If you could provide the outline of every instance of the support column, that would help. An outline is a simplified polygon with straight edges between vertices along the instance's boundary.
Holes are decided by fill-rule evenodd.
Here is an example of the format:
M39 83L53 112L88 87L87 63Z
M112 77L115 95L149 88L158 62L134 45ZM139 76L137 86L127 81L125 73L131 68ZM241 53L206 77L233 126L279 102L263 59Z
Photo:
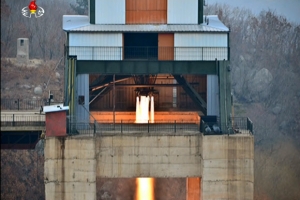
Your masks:
M45 144L45 158L44 171L45 193L45 200L65 200L69 199L78 200L96 200L96 165L95 144L95 140L91 139L69 139L66 137L47 137Z
M201 189L201 195L204 200L224 199L241 200L239 199L248 200L253 200L254 184L254 137L250 134L243 134L239 135L225 135L203 136L203 169Z
M220 118L221 128L225 128L230 125L231 121L231 86L230 73L230 69L229 62L224 60L225 61L219 61L218 64L219 85L219 94L220 102L219 100L220 108Z

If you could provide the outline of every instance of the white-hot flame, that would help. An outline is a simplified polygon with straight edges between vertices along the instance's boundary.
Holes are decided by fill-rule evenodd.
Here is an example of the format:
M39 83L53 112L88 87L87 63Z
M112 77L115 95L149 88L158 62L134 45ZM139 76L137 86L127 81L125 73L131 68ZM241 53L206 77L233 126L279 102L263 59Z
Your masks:
M137 186L136 191L136 196L135 200L154 200L154 179L152 178L137 178L136 182Z
M139 97L136 98L136 123L148 123L148 120L150 123L154 123L154 97L149 98L149 96L141 96L139 100ZM150 118L149 115L149 104L151 98L150 111Z

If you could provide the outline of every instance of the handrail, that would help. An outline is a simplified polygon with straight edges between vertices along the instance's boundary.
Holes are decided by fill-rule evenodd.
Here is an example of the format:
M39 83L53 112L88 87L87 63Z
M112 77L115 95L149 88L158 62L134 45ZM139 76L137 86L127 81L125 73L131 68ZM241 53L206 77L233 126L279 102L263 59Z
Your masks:
M1 110L40 110L42 105L43 106L49 105L49 100L41 99L11 99L1 98ZM62 102L52 102L51 100L50 104L55 104L64 103Z
M253 134L253 124L251 120L247 117L234 117L230 118L231 123L227 124L221 124L219 118L215 116L209 116L209 118L205 118L201 119L200 126L200 131L206 135L216 135L229 134L233 134L248 133Z
M229 47L168 47L146 46L131 46L127 47L115 46L65 46L65 50L67 55L73 56L77 56L77 60L198 60L205 61L226 60L228 59L229 51Z

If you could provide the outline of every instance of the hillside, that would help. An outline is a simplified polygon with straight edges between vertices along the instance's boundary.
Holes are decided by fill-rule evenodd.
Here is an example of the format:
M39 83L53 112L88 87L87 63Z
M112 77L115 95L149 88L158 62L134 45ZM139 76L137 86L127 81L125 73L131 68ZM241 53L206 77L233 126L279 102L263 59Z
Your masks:
M54 93L54 97L56 101L62 101L64 80L63 73L63 63L59 61L49 60L51 61L44 61L36 59L31 59L28 65L20 65L16 63L16 59L10 58L1 58L1 99L8 99L15 100L19 99L36 100L43 100L47 101L49 94L49 90ZM37 88L41 88L38 91Z

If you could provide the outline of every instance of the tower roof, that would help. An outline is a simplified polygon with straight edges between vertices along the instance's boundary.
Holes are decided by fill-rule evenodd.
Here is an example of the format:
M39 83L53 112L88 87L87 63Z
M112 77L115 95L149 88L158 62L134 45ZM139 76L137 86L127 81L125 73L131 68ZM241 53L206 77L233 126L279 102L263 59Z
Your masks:
M63 15L63 30L67 32L228 32L229 30L219 19L217 15L210 15L206 16L209 22L210 23L194 24L182 24L184 25L176 24L118 24L90 24L88 16L76 15Z

